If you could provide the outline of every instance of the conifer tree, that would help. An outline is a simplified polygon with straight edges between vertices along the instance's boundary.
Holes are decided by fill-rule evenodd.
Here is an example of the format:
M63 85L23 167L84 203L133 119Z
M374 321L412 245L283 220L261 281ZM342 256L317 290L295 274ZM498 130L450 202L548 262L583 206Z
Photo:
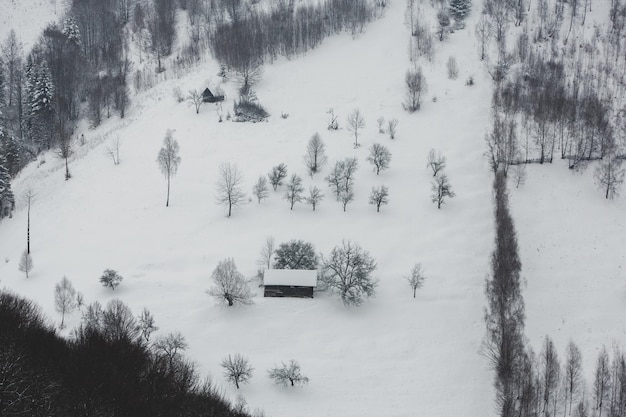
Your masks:
M449 10L454 19L458 22L464 19L468 14L471 8L471 0L450 0Z
M15 200L14 195L12 191L10 182L11 178L7 166L7 162L3 154L0 152L0 219L7 216L11 217L13 210L15 206Z

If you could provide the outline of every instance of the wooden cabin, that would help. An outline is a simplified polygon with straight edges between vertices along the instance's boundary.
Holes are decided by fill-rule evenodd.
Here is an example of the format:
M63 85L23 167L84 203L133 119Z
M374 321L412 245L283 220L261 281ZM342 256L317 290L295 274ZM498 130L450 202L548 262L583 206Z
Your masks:
M308 298L313 298L314 289L317 282L317 270L303 270L281 269L267 269L264 274L264 297L285 297Z
M219 95L217 96L212 93L208 87L203 91L202 97L203 95L203 102L213 103L221 101L225 100L223 95Z

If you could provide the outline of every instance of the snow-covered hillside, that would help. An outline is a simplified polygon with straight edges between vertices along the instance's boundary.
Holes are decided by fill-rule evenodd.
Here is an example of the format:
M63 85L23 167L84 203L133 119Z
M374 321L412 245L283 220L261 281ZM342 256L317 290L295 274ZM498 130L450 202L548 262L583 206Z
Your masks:
M120 298L138 314L145 306L155 315L160 334L180 330L189 344L188 355L233 398L241 392L252 409L262 408L268 416L369 416L448 415L478 417L493 414L492 376L487 359L479 354L483 333L484 284L493 243L491 174L484 152L483 137L490 119L491 80L477 56L472 14L464 28L439 45L434 62L420 61L430 89L420 111L410 115L402 109L405 71L411 67L407 51L409 33L404 24L404 1L390 1L384 17L370 24L355 40L348 34L325 40L323 45L307 55L267 65L255 93L271 114L268 123L246 124L218 121L218 112L231 113L237 85L232 81L224 85L228 99L221 107L205 105L198 116L187 103L177 103L171 91L178 86L183 92L217 82L218 64L210 61L180 80L170 80L136 97L126 119L108 119L97 130L79 129L86 139L70 161L71 180L64 181L64 163L51 153L25 168L12 185L17 197L30 186L37 195L31 211L31 247L35 268L27 280L17 268L26 237L26 209L20 201L12 218L0 222L0 285L37 301L51 319L61 321L54 309L53 286L66 275L89 302ZM511 193L527 287L528 334L534 345L548 332L562 348L570 337L580 343L589 369L595 349L614 340L625 342L622 315L616 314L624 308L623 199L607 203L594 188L588 171L583 179L556 165L530 167L527 184ZM357 242L377 260L378 296L358 308L345 308L336 297L319 293L314 300L264 299L256 278L258 253L267 235L280 243L294 238L309 241L324 255L345 239ZM236 210L230 219L214 199L218 168L221 162L236 163L244 175L248 193L257 178L281 162L304 179L305 188L316 184L327 196L315 212L301 203L291 211L280 189L259 205L253 200ZM230 308L218 305L205 292L216 264L232 256L257 293L253 306ZM344 213L323 179L336 160L353 156L359 159L354 200ZM430 200L432 174L426 167L427 152L434 147L447 156L447 171L457 196L439 211ZM182 164L173 180L170 207L165 207L166 184L155 161L167 129L172 129L181 147ZM238 391L224 381L219 364L225 355L239 352L249 358L256 375ZM303 388L283 388L273 384L265 370L296 358L311 381ZM308 139L318 131L326 145L329 163L314 179L307 176L303 159ZM384 143L392 153L391 168L377 176L365 159L372 143ZM415 300L404 277L416 262L421 262L428 279ZM357 107L365 115L366 125L355 150L345 117ZM367 201L372 186L388 185L391 203L378 213ZM114 292L101 286L98 279L106 267L116 269L126 279ZM378 132L377 118L399 120L396 140ZM121 165L115 166L105 151L118 137L121 144ZM454 55L461 71L457 80L447 79L446 61ZM326 129L330 107L339 114L340 130L331 132ZM80 322L78 311L70 319L69 329ZM476 85L464 85L470 75Z
M69 0L29 0L25 1L17 0L0 0L0 38L3 43L10 31L14 29L22 43L26 52L34 45L41 34L42 30L50 23L58 22L68 8Z

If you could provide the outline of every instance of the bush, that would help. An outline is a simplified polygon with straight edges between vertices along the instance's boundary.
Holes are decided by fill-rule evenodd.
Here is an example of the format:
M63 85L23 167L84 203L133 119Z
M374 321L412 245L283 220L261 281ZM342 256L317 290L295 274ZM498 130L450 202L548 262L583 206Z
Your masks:
M123 279L123 277L118 274L117 271L110 269L106 269L103 274L100 278L100 282L102 283L104 287L110 287L113 291L120 284Z
M243 99L235 102L234 109L235 121L240 122L259 122L264 120L269 117L269 113L265 110L266 109L257 102L241 98Z

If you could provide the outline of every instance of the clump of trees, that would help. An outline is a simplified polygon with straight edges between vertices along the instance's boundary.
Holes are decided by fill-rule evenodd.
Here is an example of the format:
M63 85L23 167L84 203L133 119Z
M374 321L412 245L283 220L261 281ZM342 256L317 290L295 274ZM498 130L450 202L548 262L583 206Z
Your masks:
M358 167L358 160L353 156L352 158L346 158L345 160L336 162L334 167L330 174L325 178L329 186L333 189L336 200L342 203L344 212L348 204L354 199L353 182L354 184L354 175Z

